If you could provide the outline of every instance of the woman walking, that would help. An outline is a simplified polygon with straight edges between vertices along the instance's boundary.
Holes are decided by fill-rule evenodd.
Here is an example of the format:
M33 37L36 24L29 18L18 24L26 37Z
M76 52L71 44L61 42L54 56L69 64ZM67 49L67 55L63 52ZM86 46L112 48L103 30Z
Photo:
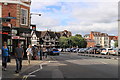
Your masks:
M2 48L2 70L6 71L7 66L7 62L9 54L9 50L7 46L7 43L5 41L4 44Z
M33 56L32 47L33 46L29 45L26 51L27 53L28 63L30 64L31 57Z

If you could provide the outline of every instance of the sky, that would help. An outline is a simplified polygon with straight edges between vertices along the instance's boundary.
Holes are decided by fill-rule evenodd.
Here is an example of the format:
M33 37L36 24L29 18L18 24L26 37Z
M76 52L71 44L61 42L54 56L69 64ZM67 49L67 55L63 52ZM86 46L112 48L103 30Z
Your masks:
M31 7L31 13L39 13L42 15L40 16L36 15L32 15L32 24L36 24L37 28L37 30L43 31L48 30L57 31L61 31L66 30L71 31L73 35L78 34L79 34L83 35L88 34L92 31L96 31L100 32L107 33L110 35L118 35L118 21L117 23L118 17L118 0L82 0L32 0Z

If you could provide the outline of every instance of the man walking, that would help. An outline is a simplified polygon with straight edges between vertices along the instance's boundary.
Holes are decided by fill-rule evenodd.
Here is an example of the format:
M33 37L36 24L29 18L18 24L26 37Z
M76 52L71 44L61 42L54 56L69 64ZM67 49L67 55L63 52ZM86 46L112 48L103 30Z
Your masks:
M21 43L18 43L18 47L15 49L15 53L16 65L16 71L14 72L19 73L21 71L22 67L22 60L24 55L24 51L22 47L21 48Z

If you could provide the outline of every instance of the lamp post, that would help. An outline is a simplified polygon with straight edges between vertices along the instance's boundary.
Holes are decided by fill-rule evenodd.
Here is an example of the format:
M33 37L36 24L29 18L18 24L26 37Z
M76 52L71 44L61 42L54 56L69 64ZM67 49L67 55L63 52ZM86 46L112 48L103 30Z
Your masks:
M30 27L31 25L31 17L32 19L31 15L36 15L41 16L41 14L37 13L30 13Z

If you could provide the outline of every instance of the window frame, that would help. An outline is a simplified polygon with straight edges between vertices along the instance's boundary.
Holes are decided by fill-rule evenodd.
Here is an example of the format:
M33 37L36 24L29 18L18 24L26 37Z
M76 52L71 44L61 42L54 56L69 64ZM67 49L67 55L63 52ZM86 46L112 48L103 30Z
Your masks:
M26 25L27 27L28 23L28 9L22 8L21 7L21 11L20 22L21 25ZM26 24L23 24L22 21L22 10L25 10L26 12L26 16L27 14L26 19Z

